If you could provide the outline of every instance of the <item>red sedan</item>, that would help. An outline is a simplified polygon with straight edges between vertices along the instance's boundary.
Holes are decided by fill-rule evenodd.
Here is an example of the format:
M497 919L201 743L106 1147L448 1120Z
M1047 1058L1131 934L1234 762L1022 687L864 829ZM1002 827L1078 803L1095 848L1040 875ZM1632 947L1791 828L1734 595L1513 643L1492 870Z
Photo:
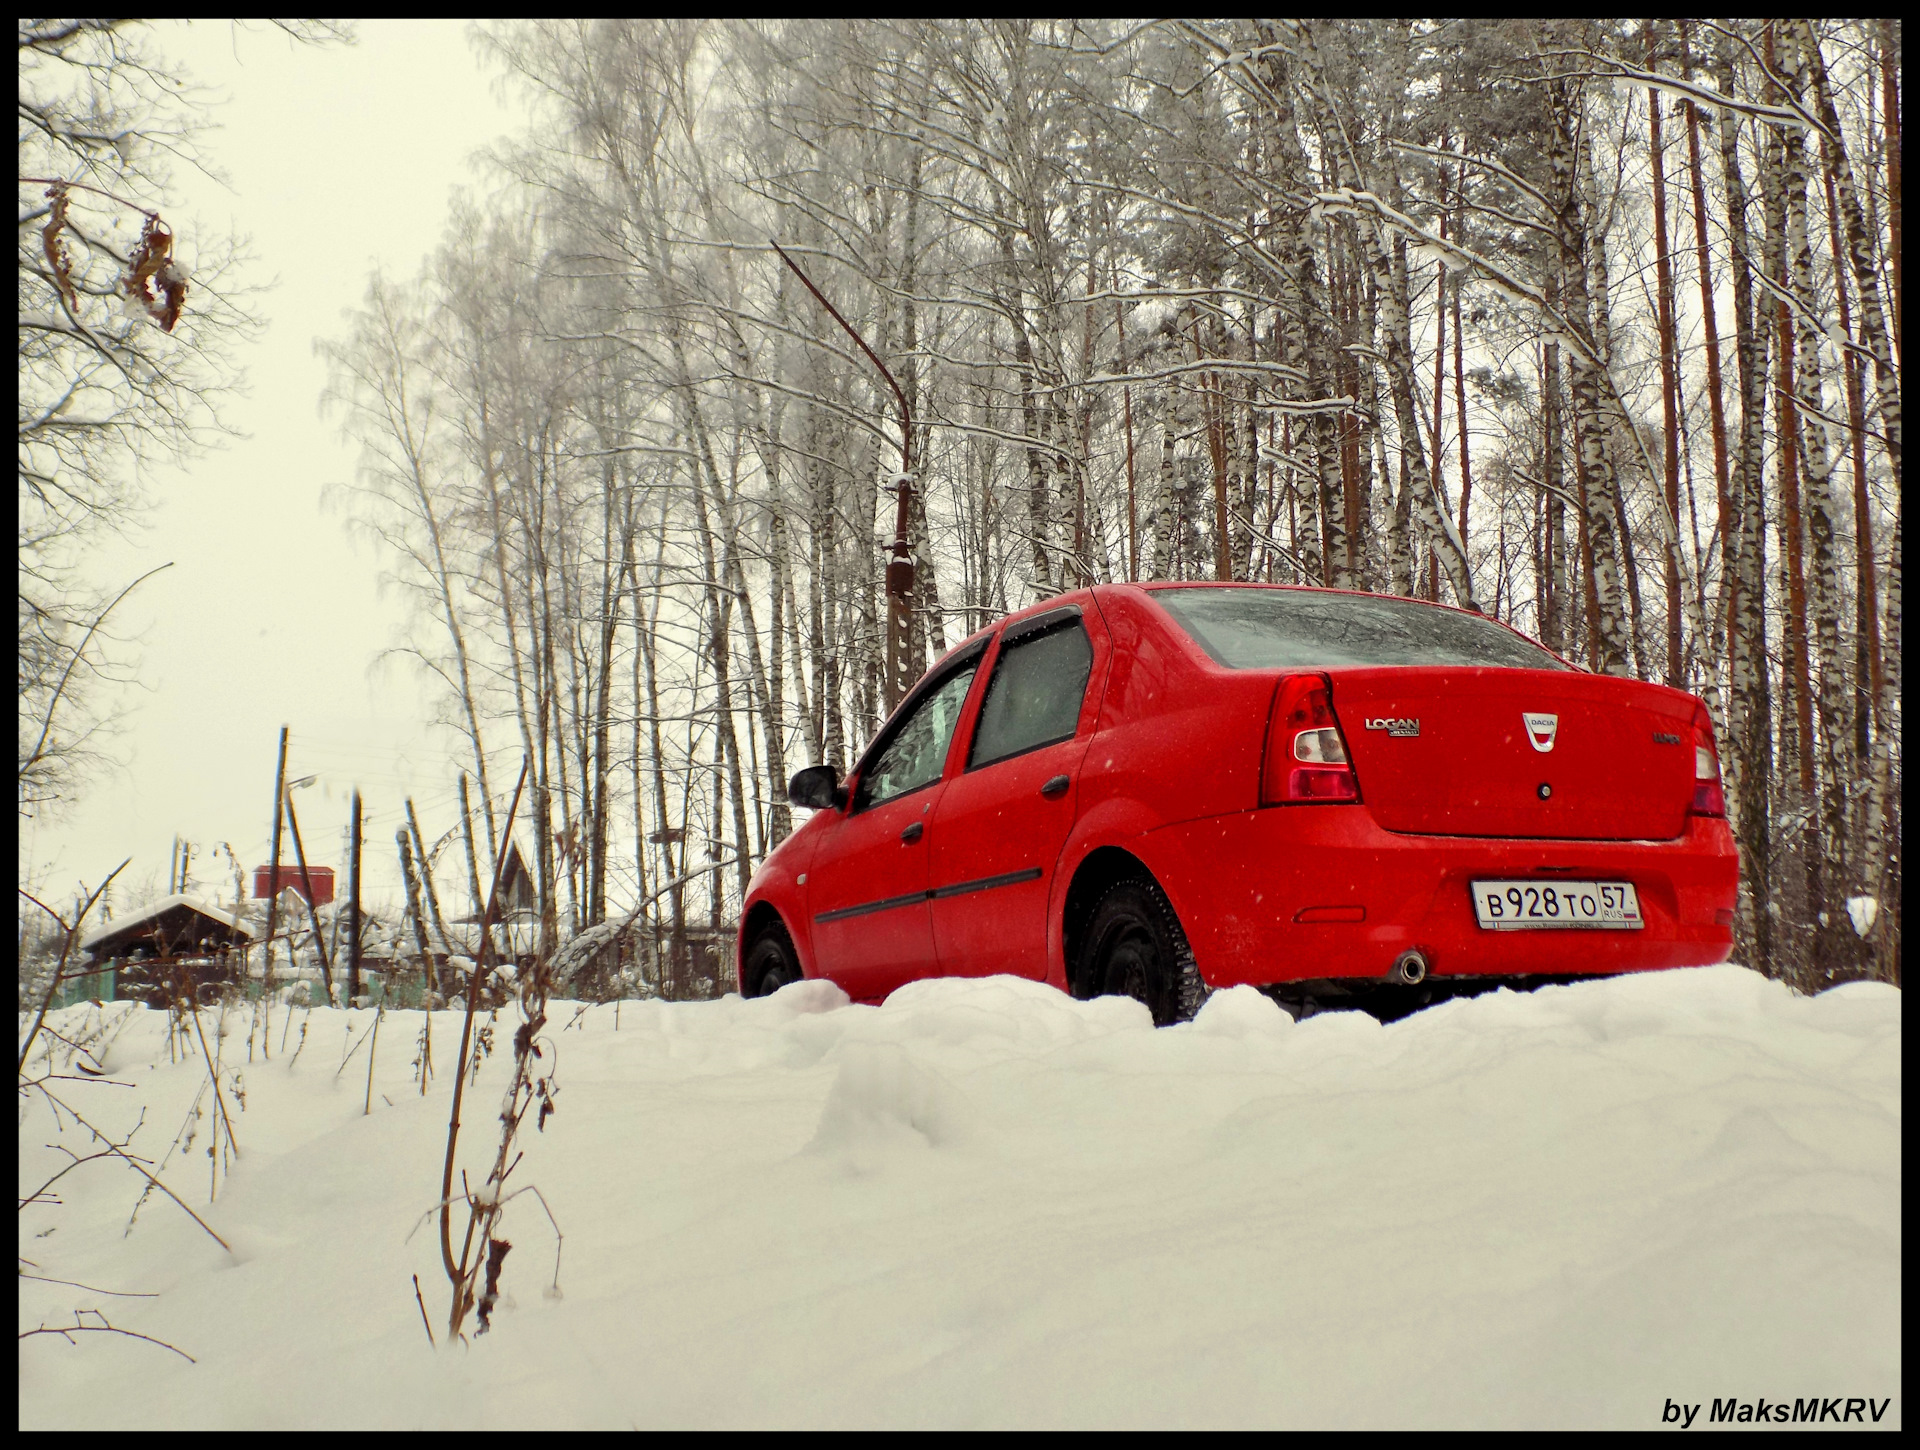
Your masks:
M1254 983L1292 1006L1419 1001L1484 985L1714 963L1729 957L1738 876L1710 718L1698 699L1669 687L1582 672L1500 622L1448 607L1377 595L1253 584L1109 585L1060 597L1006 618L951 650L908 695L842 784L832 765L799 771L789 798L816 813L761 865L744 903L738 960L741 992L761 996L802 977L827 977L866 1002L920 977L1017 973L1086 997L1117 992L1141 999L1162 1024L1191 1015L1209 988Z

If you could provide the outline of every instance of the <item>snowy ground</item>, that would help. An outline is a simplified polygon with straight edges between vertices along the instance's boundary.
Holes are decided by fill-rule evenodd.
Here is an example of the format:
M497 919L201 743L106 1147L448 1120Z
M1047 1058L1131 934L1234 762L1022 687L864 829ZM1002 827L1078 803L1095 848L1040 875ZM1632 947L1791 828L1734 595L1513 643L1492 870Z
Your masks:
M1192 1026L1157 1031L1130 1001L1082 1003L1013 979L922 982L869 1009L815 982L756 1001L595 1009L555 1011L559 1107L513 1179L538 1184L566 1233L560 1297L548 1297L554 1236L531 1197L508 1207L507 1311L467 1347L430 1349L409 1278L417 1272L438 1329L448 1302L434 1231L408 1232L438 1197L457 1015L434 1014L437 1080L423 1101L410 1079L420 1013L387 1014L366 1117L366 1048L334 1072L373 1014L313 1011L304 1048L247 1065L239 1016L220 1053L241 1066L240 1160L208 1208L207 1128L163 1176L235 1249L228 1256L180 1210L156 1197L123 1235L140 1183L124 1165L91 1162L60 1181L63 1204L23 1210L19 1250L39 1274L157 1298L120 1297L22 1279L22 1330L93 1307L196 1358L106 1333L21 1341L21 1428L824 1426L1657 1426L1667 1401L1895 1395L1881 1424L1900 1424L1900 993L1860 983L1807 1000L1734 966L1452 1002L1385 1028L1353 1012L1292 1021L1249 988L1215 996ZM146 1121L133 1146L159 1158L208 1075L200 1061L169 1064L163 1015L121 1005L104 1083L60 1085L106 1126ZM465 1162L481 1163L506 1070L509 1011L468 1106ZM21 1193L58 1167L50 1112L22 1099ZM52 1020L78 1032L88 1008Z

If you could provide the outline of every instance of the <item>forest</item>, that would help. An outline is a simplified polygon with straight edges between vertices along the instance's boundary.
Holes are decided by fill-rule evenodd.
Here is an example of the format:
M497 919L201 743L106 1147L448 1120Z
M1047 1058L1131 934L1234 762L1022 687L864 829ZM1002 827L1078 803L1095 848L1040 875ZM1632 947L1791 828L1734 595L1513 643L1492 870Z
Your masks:
M1589 669L1659 681L1699 694L1715 720L1744 870L1734 958L1809 991L1848 977L1900 978L1900 24L1861 20L713 21L651 19L494 23L478 39L530 116L451 210L442 247L417 276L377 276L326 350L333 416L364 450L342 510L386 545L417 608L409 649L440 684L474 836L493 860L522 758L543 947L636 912L662 931L729 922L755 863L793 827L785 779L808 763L851 764L902 688L947 648L1010 609L1095 582L1153 579L1255 580L1398 593L1489 613ZM904 667L889 667L885 583L903 453L913 584ZM894 391L775 252L783 247L898 378Z

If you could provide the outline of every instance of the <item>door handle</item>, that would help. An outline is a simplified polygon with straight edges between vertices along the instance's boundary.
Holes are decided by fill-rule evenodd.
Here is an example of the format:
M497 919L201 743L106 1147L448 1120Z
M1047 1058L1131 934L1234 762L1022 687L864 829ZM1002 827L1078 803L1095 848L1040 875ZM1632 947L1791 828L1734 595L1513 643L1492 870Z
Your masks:
M903 830L900 839L903 844L911 844L918 841L922 837L924 830L923 822L915 821Z
M1040 793L1047 799L1056 799L1065 794L1070 785L1070 777L1063 774L1051 778L1042 785Z

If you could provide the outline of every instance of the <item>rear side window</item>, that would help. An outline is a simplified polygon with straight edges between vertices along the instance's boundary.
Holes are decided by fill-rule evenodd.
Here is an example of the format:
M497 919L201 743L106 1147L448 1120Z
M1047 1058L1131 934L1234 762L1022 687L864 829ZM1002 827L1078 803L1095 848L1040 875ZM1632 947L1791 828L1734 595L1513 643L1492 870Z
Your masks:
M969 770L1074 736L1091 669L1092 649L1081 621L1070 619L1004 646L996 664L980 714L968 760Z
M1217 663L1233 668L1326 668L1348 666L1441 665L1559 670L1568 668L1549 653L1502 626L1473 614L1391 597L1289 590L1195 588L1154 590L1154 598Z

